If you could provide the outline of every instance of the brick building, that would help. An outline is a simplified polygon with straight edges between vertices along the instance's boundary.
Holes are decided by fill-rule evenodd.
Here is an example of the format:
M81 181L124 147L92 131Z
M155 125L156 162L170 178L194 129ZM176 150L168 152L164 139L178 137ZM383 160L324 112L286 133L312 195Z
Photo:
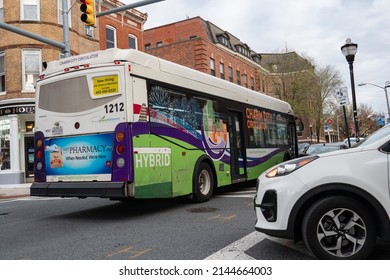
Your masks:
M144 31L144 26L148 15L133 9L96 18L95 27L87 27L80 20L81 13L79 9L80 4L71 0L0 0L0 21L5 23L46 37L58 42L63 42L63 1L67 2L71 54L75 55L101 49L116 47L125 49L134 48L227 80L265 94L275 96L275 82L269 70L262 63L262 56L232 34L207 21L197 17ZM4 29L0 29L0 105L0 184L27 182L33 177L33 142L35 99L35 81L42 70L42 62L56 60L62 57L61 49L17 34ZM125 5L118 0L96 0L96 13Z
M230 33L223 30L214 24L199 17L193 18L146 30L144 31L145 52L186 66L221 78L260 92L270 92L266 82L268 71L261 66L261 55L255 52L246 44Z
M57 60L62 57L62 51L56 47L0 28L0 100L0 184L18 183L31 181L33 176L33 141L35 102L35 81L43 69L42 62L46 61ZM67 4L68 8L67 12L69 25L69 40L72 56L109 47L132 48L143 48L142 32L147 15L134 10L126 11L97 18L94 27L87 27L80 19L81 14L80 3L70 0L0 0L0 22L46 37L57 42L63 42L63 1ZM102 11L125 5L119 1L111 0L96 1L96 12Z
M234 35L220 28L214 24L199 17L189 19L146 30L144 31L145 52L215 76L254 90L258 92L285 100L280 89L291 90L291 85L296 74L313 76L313 66L306 60L294 52L282 54L263 54L255 52L246 43L242 42ZM310 126L313 122L310 116L304 111L297 112L300 128L304 129L298 131L298 140L302 142L308 142L316 136ZM310 104L308 103L303 108L309 108ZM297 66L302 67L297 70Z
M130 48L134 49L143 50L144 43L143 42L143 35L144 25L147 19L147 14L142 13L135 9L124 11L104 16L98 18L98 30L100 42L100 49L103 50L109 48L117 48L126 49ZM104 1L99 1L97 9L100 12L123 6L122 2L114 0L106 0Z

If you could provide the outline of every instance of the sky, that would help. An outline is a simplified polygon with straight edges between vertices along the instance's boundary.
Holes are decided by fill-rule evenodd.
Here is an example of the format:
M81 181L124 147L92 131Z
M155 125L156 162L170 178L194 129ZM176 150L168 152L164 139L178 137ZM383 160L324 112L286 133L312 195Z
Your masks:
M198 16L214 24L237 37L254 51L260 53L279 53L288 50L312 58L318 67L332 66L341 74L344 85L348 90L351 109L352 106L351 78L348 64L340 49L345 43L347 38L351 38L352 42L358 44L358 48L353 65L356 99L356 104L366 104L372 107L373 111L387 114L388 110L384 88L386 81L390 81L390 0L239 0L165 0L136 8L149 16L144 28L148 29ZM142 0L120 0L126 4L134 4ZM376 85L359 86L360 83L370 83ZM388 93L390 99L390 87Z

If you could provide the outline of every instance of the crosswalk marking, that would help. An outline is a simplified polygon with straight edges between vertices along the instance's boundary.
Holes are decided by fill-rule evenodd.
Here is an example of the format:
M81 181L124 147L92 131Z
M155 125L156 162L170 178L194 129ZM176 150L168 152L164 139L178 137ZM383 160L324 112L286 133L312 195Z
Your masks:
M246 191L233 191L228 193L222 194L217 194L213 197L228 198L252 198L255 196L256 192L255 190L248 190Z
M291 240L284 239L272 237L262 233L255 231L240 239L234 242L222 249L205 258L205 260L255 260L254 258L246 254L245 251L249 250L249 249L265 239L267 239L300 252L308 255L313 256L306 247L302 244L296 244Z

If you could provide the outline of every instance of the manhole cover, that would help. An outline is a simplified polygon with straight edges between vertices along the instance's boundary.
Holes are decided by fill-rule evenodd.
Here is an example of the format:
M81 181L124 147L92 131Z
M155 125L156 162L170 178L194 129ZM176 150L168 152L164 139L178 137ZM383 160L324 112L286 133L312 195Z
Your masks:
M201 207L197 208L187 209L188 212L195 213L207 213L214 212L219 210L218 208L206 207Z

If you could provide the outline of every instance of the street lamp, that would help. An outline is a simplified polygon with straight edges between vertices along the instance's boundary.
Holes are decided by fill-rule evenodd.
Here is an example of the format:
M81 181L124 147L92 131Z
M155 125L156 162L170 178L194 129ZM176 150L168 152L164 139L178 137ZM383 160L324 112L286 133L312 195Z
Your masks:
M384 90L385 91L385 95L387 104L388 115L388 119L387 119L389 122L390 118L390 108L389 101L388 97L387 88L390 87L390 81L388 81L386 82L384 87L371 83L361 83L357 85L360 86L364 86L368 84L374 86L378 87Z
M357 142L359 139L359 131L357 115L357 108L356 104L355 87L354 81L353 66L354 59L357 52L357 50L358 44L352 42L350 38L346 38L346 44L344 44L341 48L342 53L345 57L349 65L351 84L352 93L353 109L353 113L355 128Z

